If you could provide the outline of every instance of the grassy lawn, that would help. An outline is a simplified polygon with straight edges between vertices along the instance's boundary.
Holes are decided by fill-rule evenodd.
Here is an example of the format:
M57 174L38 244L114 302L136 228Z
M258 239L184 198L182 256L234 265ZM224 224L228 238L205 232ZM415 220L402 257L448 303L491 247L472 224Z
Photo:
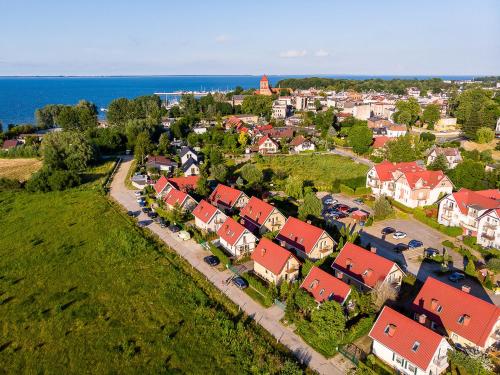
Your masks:
M24 181L28 180L31 175L42 167L42 161L38 159L32 158L16 158L12 159L0 159L0 177L2 177L19 181Z
M276 347L268 334L238 314L237 308L180 258L148 237L102 195L95 191L81 188L64 192L36 194L5 192L0 194L0 342L1 373L189 373L193 374L278 373L288 357L281 347Z
M318 190L331 190L334 181L354 188L362 186L365 187L366 175L369 167L363 164L357 164L348 158L336 155L323 155L305 154L300 155L264 157L258 164L261 169L267 173L271 171L274 175L281 174L291 175L313 183Z

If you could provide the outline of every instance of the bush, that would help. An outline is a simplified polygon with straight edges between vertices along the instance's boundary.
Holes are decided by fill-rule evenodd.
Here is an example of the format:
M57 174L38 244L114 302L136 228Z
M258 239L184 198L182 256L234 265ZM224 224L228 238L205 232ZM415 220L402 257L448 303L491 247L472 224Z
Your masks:
M355 341L361 337L366 335L372 327L374 322L374 316L370 316L361 319L355 324L348 329L348 331L343 340L343 343L348 344L346 343L351 343Z
M391 199L391 205L406 213L410 213L410 214L414 212L414 209L407 206L397 201Z
M22 188L22 184L18 181L2 177L1 179L0 177L0 191L17 190L18 190Z
M277 290L271 290L277 288L273 285L267 285L257 276L251 273L245 273L242 277L248 282L249 286L254 289L262 295L267 305L272 305L274 301L274 297L273 294L277 294Z
M73 171L57 170L50 170L47 168L43 168L43 169L34 174L26 184L26 189L31 192L40 191L44 192L53 191L59 191L79 185L81 181L77 173Z
M487 127L482 127L477 130L476 135L476 141L481 144L484 143L488 143L492 141L493 140L495 136L495 132L491 129Z
M355 190L350 187L343 184L340 184L339 186L340 192L349 195L353 195L355 194Z
M380 220L384 219L390 216L394 213L394 211L388 199L383 196L381 196L375 201L374 208L374 213L375 219Z
M435 141L436 137L435 135L429 132L424 132L420 134L420 139L423 141L428 141L432 142Z
M357 187L355 190L355 195L370 195L372 192L370 187Z
M415 209L413 213L414 218L423 223L447 235L451 237L456 237L462 234L463 232L462 228L458 227L451 227L440 224L434 219L426 216L424 212L420 209Z

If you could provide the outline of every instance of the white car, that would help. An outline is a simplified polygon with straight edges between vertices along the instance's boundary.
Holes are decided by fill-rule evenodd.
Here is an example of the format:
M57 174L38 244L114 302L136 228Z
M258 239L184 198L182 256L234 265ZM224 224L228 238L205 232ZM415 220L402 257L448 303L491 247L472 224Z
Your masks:
M338 201L332 198L328 198L323 202L327 205L332 205L337 203Z
M181 231L178 233L178 237L183 240L185 241L190 239L191 237L190 233L186 231Z
M400 231L395 231L397 232L393 233L392 237L395 239L402 239L406 237L408 235L404 232Z
M141 191L135 191L135 193L134 193L136 197L141 197L142 193Z
M137 203L139 203L144 202L144 198L140 197L136 199Z

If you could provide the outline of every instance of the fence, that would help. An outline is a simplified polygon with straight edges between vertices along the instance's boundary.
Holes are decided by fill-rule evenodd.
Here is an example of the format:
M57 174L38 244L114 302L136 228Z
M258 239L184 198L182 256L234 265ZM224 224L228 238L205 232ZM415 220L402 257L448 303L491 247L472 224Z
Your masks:
M354 344L351 343L341 347L339 347L338 351L357 366L358 365L360 361L362 361L366 360L366 353L360 348Z

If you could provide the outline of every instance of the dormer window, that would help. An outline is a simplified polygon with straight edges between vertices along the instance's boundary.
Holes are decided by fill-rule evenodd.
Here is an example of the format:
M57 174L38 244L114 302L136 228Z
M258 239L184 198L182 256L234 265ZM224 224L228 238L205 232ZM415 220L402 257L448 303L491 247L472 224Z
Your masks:
M415 341L412 347L412 351L415 352L417 352L418 348L419 350L420 344L418 341Z
M320 296L322 296L325 291L325 290L326 289L322 288L319 293Z
M443 308L442 307L441 305L438 305L436 310L439 314L441 312Z

